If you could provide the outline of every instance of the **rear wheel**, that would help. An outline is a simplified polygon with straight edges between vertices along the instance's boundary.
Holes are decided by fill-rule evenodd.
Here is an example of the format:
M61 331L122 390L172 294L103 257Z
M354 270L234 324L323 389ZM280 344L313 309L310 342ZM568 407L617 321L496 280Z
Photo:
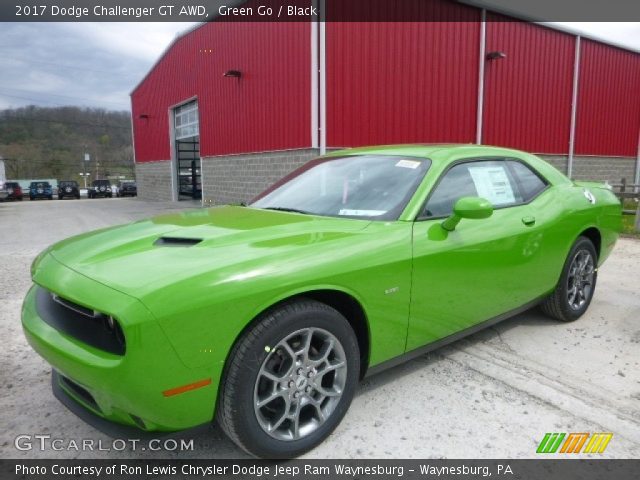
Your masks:
M594 294L597 278L597 253L593 244L588 238L580 236L574 244L565 262L560 280L553 293L542 302L541 307L544 313L558 320L565 321L572 321L577 319L585 313L589 306Z
M287 304L266 314L240 338L230 354L220 392L217 418L223 429L234 442L250 454L265 458L288 458L300 455L316 446L330 434L342 419L352 400L359 377L360 364L357 339L347 320L339 312L324 304L310 299Z

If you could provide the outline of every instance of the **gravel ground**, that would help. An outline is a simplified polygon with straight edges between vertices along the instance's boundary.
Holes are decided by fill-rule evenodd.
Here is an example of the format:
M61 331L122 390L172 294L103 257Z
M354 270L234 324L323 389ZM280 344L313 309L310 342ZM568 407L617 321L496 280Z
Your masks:
M603 458L640 458L640 240L621 239L612 255L600 271L596 294L590 309L578 322L566 324L549 321L535 309L456 343L364 381L344 421L327 441L308 454L307 458L535 458L535 449L545 432L611 432L615 433ZM51 243L74 234L177 209L177 204L148 203L135 199L94 200L8 203L0 204L0 333L6 346L0 351L0 458L241 458L246 456L232 444L216 426L185 438L194 440L194 450L181 452L138 450L78 452L74 449L18 451L14 446L16 435L42 435L63 439L62 447L90 438L108 449L112 440L79 420L54 398L50 389L50 367L29 348L22 334L19 318L21 302L30 285L29 266L36 254Z

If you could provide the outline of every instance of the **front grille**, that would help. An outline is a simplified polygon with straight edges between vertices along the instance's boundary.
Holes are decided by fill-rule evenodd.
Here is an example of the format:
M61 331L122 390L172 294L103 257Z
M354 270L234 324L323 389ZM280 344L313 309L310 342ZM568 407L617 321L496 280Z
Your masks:
M92 395L84 388L68 378L60 375L60 384L82 401L92 408L98 412L100 412L100 408Z
M44 322L59 331L95 348L117 355L124 355L126 348L125 338L119 324L114 318L112 322L113 326L109 325L109 316L80 305L51 293L44 288L38 287L36 294L36 307L39 315Z

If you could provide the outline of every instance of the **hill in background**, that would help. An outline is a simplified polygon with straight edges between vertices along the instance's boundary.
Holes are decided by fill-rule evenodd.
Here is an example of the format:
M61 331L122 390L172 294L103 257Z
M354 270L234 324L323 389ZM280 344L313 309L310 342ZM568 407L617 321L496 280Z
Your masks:
M0 111L0 156L5 159L6 174L8 179L49 178L78 180L82 184L80 173L86 170L91 173L89 179L123 176L130 179L134 177L134 169L131 133L130 113L125 111L109 111L102 109L67 107L50 108L31 106L27 107ZM84 153L90 153L90 162L84 162Z

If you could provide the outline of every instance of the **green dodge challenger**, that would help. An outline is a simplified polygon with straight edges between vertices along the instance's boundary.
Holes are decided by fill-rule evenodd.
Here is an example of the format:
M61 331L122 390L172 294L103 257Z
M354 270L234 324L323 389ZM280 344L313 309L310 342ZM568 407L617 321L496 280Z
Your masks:
M466 145L410 145L348 149L312 160L261 194L249 206L225 206L163 216L77 236L48 247L32 264L33 286L24 301L22 319L25 334L32 347L53 366L53 390L98 421L153 431L176 431L217 420L230 438L250 454L267 458L296 456L316 446L331 433L345 415L360 379L457 339L539 304L544 312L561 321L574 321L586 311L593 297L598 268L613 250L621 225L621 204L604 184L571 181L538 157L511 149Z

